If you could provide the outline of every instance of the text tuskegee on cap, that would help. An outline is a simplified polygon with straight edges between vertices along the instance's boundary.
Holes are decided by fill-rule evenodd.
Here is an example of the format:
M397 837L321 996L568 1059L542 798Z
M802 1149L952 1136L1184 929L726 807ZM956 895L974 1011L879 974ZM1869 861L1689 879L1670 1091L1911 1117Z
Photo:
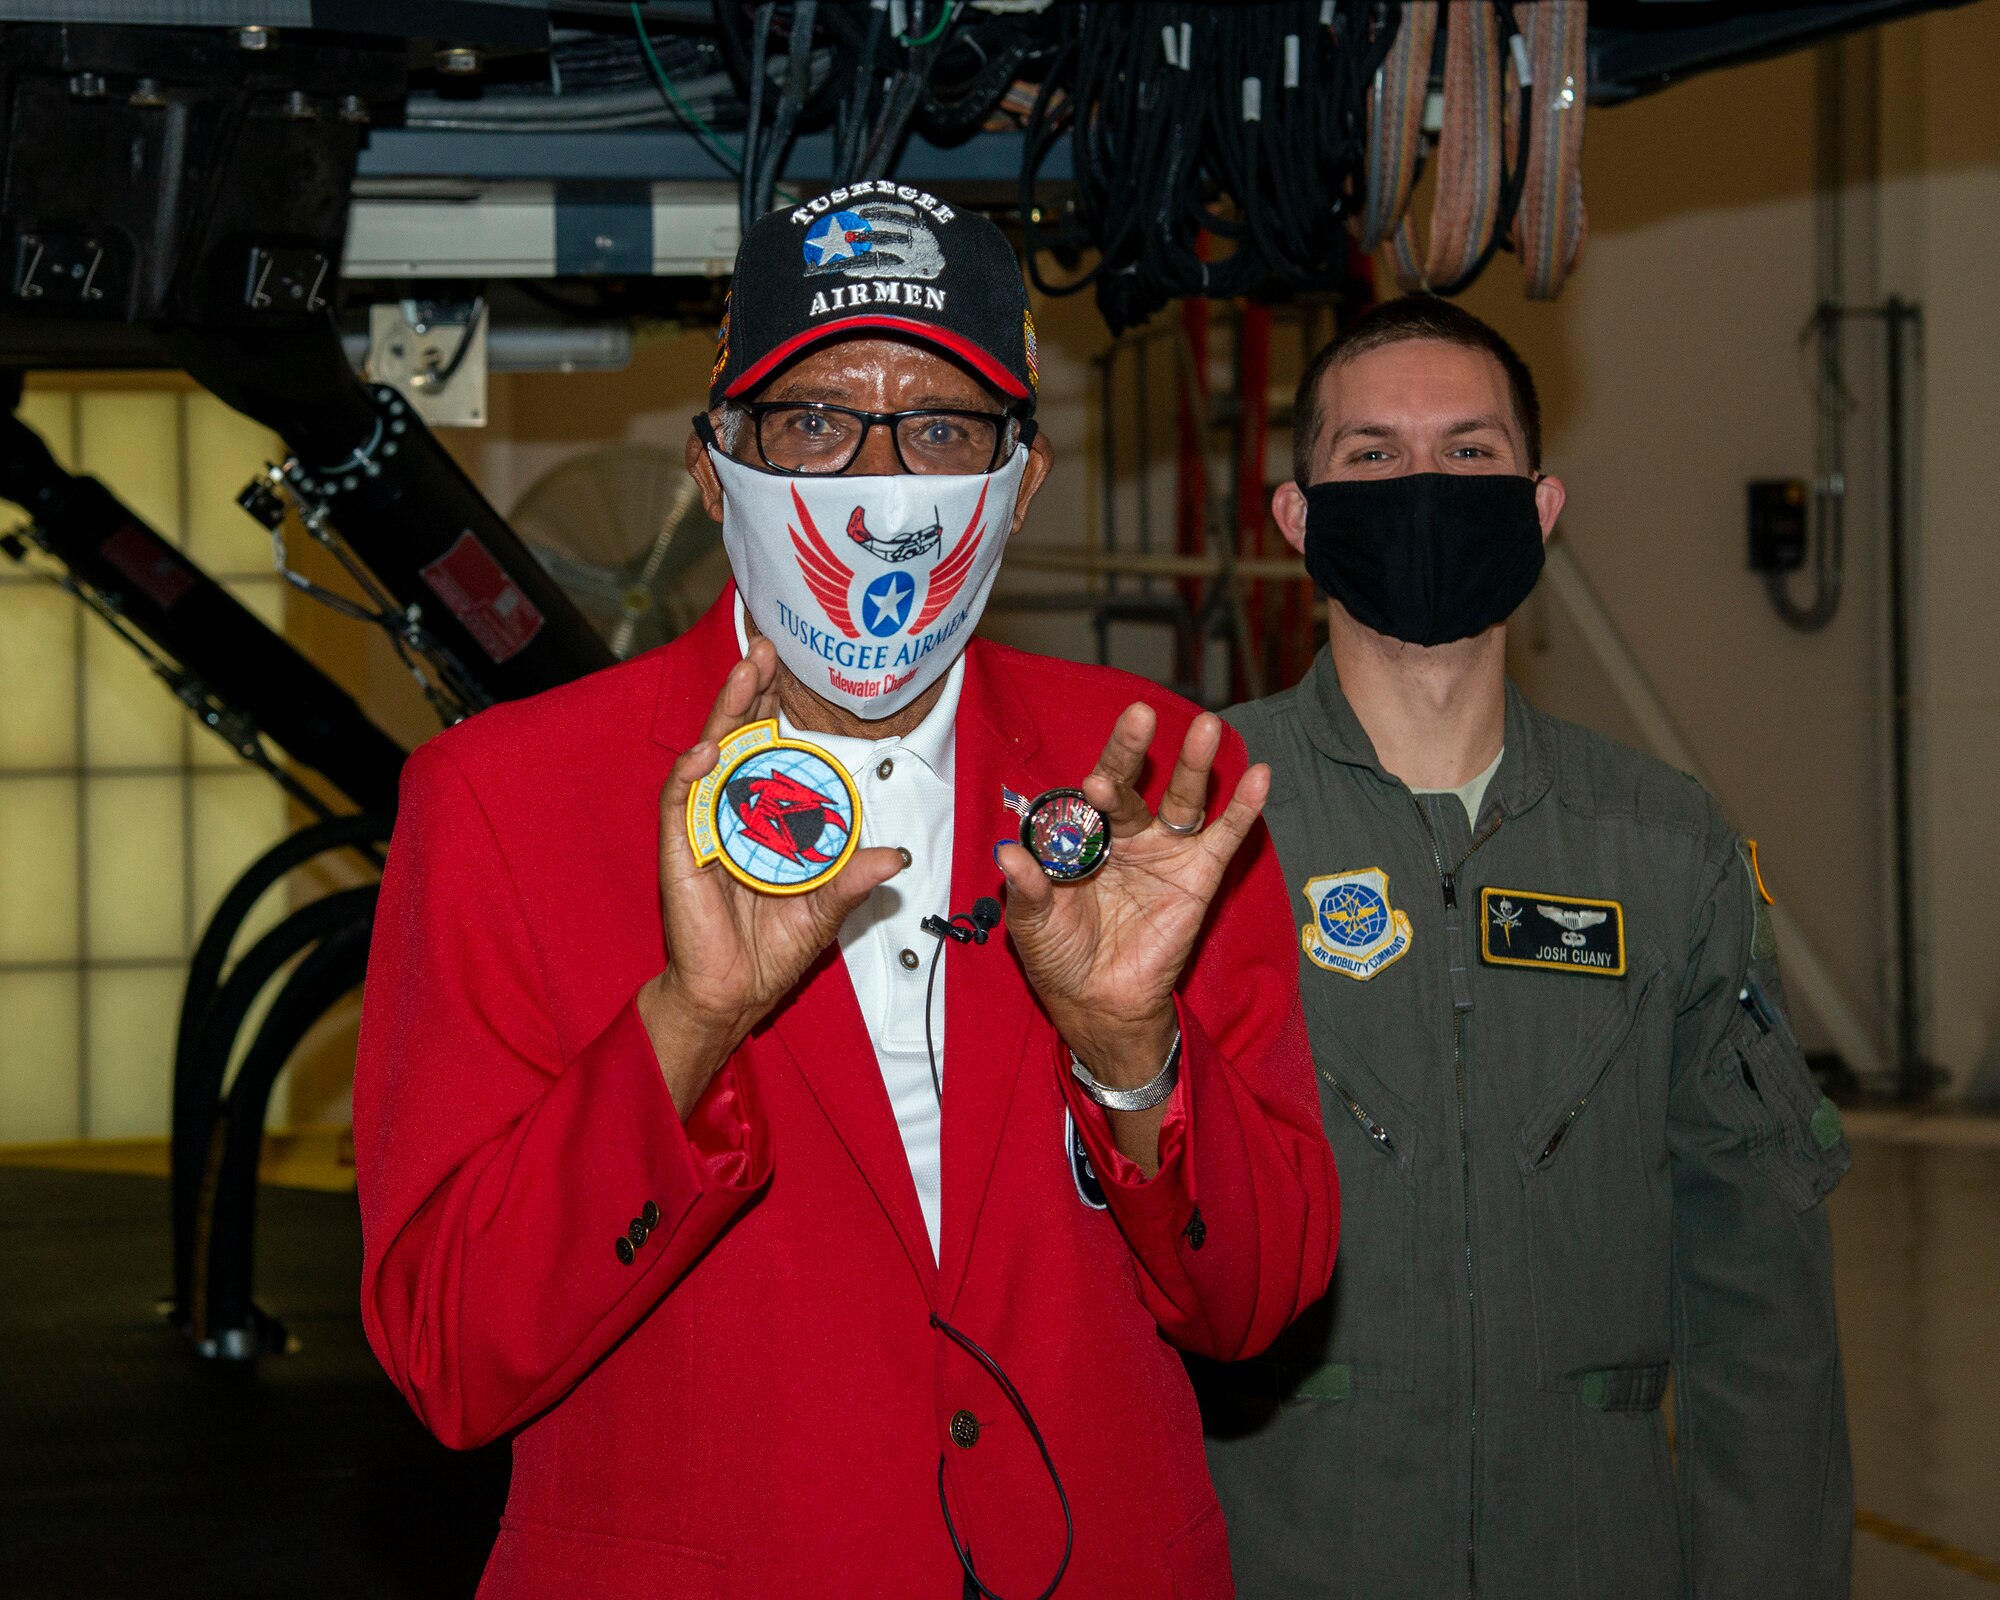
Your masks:
M747 397L789 362L828 339L872 330L921 340L965 365L1026 414L1034 407L1038 377L1034 327L1019 261L1005 234L985 216L958 210L921 189L887 180L865 180L766 214L743 237L711 377L710 404Z

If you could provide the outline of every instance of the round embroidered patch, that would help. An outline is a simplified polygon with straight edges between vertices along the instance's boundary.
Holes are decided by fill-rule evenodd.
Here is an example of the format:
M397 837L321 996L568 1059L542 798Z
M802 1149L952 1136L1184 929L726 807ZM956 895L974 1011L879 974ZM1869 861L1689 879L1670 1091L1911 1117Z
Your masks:
M1020 843L1032 854L1048 876L1058 882L1075 882L1089 877L1103 866L1110 853L1111 836L1108 818L1085 798L1081 789L1063 788L1047 791L1027 803L1021 814Z
M801 894L825 884L846 864L859 842L860 800L848 773L826 752L806 741L781 738L774 718L738 728L723 739L717 764L689 795L686 823L690 845L699 864L719 860L730 875L752 888L771 894Z

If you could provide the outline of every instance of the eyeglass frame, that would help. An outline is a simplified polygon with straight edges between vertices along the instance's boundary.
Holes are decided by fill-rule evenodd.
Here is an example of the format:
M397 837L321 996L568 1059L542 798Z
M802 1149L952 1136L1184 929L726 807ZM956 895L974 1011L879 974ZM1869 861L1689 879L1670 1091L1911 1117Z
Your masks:
M878 425L889 429L893 453L904 473L913 476L947 476L952 474L922 473L909 468L895 424L903 417L938 416L998 422L993 456L978 475L991 475L1014 450L1032 442L1038 430L1035 418L1010 409L997 412L933 406L889 412L874 412L824 401L752 401L731 399L723 403L746 414L763 468L781 476L827 478L845 476L866 448L869 433ZM778 409L829 411L862 421L863 432L847 462L832 472L819 472L781 467L769 459L761 435L762 417ZM721 448L707 413L698 413L693 420L697 432L705 444ZM1009 443L1007 423L1014 425L1014 437Z

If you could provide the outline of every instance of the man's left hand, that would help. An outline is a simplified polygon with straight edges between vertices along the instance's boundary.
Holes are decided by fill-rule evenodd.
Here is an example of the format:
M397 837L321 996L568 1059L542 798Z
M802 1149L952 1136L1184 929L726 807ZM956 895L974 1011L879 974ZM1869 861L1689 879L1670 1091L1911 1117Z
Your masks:
M1081 784L1086 798L1111 820L1110 859L1095 876L1076 884L1054 884L1026 849L1010 841L995 852L1008 885L1007 924L1028 976L1063 1039L1100 1083L1127 1090L1152 1080L1164 1065L1176 1031L1172 995L1229 863L1253 827L1269 793L1270 769L1261 763L1248 768L1220 816L1203 822L1209 776L1223 736L1220 719L1205 712L1190 725L1156 816L1136 787L1158 723L1152 707L1136 702L1122 713L1094 771Z

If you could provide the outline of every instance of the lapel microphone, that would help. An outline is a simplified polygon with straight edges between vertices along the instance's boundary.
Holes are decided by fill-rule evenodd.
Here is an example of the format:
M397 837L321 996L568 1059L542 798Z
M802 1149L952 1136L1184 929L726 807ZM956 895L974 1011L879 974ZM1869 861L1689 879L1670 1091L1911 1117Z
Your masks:
M969 913L956 913L945 919L931 914L920 922L920 929L942 940L948 939L961 944L969 943L983 945L988 941L992 930L1000 924L1003 914L999 901L989 896L976 899Z
M1074 1544L1074 1522L1067 1495L1046 1442L1022 1396L996 1360L973 1339L932 1312L930 1325L972 1356L997 1383L1022 1422L1045 1467L1061 1507L1065 1525L1065 1546L1053 1578L1034 1600L1051 1600L1069 1564ZM931 1013L935 984L945 942L984 945L1003 919L1003 909L997 898L983 896L974 901L969 913L925 917L918 926L938 940L926 986L924 1014L927 1056L941 1117L942 1091ZM1003 1600L977 1574L971 1553L954 1522L946 1492L945 1459L940 1453L937 1484L940 1507L951 1543L965 1575L964 1595L982 1600Z
M951 914L948 918L930 914L920 921L920 929L938 939L926 985L924 1010L926 1049L935 1093L941 1110L942 1106L941 1080L932 1024L932 1007L938 970L945 942L984 945L1001 921L1003 913L1000 903L990 896L982 896L974 902L970 912Z

